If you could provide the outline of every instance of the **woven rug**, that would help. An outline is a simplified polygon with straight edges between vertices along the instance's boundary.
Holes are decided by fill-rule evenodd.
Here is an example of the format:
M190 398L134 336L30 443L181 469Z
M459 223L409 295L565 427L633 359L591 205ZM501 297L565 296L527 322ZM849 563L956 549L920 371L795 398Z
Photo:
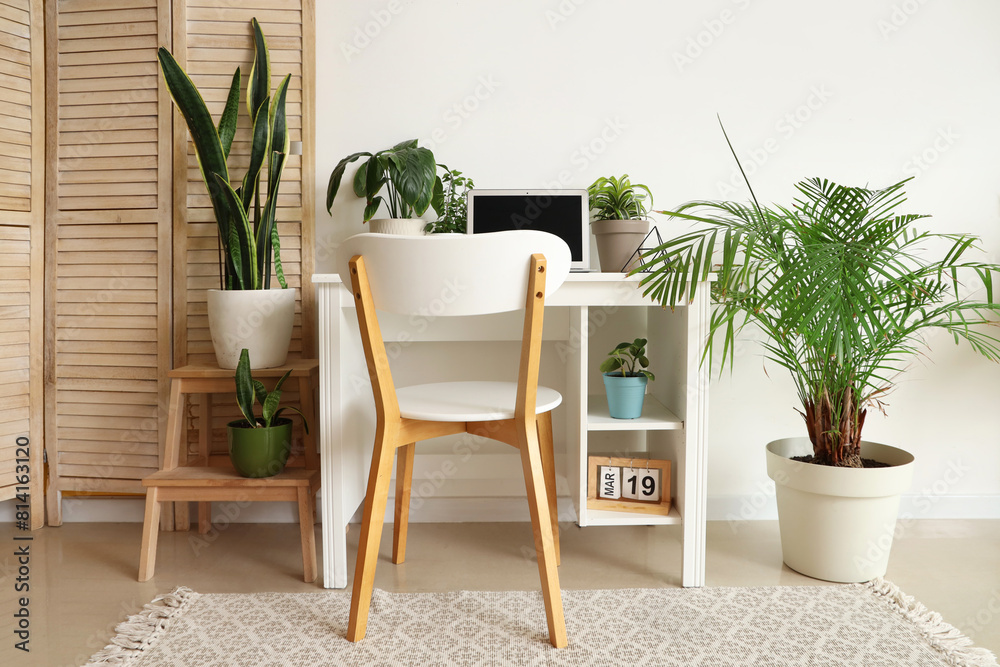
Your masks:
M958 631L885 580L867 584L817 587L584 590L563 590L569 648L555 650L547 644L543 604L539 592L374 593L366 639L356 644L345 640L350 592L234 594L198 594L183 587L157 598L141 612L119 625L113 643L92 657L91 665L178 666L332 665L369 666L425 665L442 666L489 665L622 665L790 667L855 665L860 667L997 666L992 653L972 646Z

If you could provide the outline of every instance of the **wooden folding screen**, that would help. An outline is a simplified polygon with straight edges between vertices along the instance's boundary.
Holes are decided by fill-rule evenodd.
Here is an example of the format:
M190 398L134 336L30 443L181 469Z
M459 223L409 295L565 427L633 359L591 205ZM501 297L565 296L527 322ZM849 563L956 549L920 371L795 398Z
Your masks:
M235 66L243 65L244 87L253 55L250 19L257 16L269 41L275 85L287 71L293 74L288 95L290 137L310 151L314 142L311 117L313 81L313 0L54 0L45 3L47 113L46 282L52 287L46 298L46 446L49 464L48 508L50 524L61 523L61 492L142 493L140 479L158 468L162 451L167 393L166 373L172 366L214 361L205 312L206 289L218 285L216 227L185 126L160 79L155 49L167 45L203 92L213 114L219 115ZM291 355L315 357L312 284L313 161L294 154L286 163L280 191L278 216L284 268L289 284L301 290ZM246 170L249 122L243 109L231 160L236 179ZM217 430L232 412L219 407ZM187 426L196 426L193 412Z
M4 0L0 7L0 501L15 498L17 523L19 528L39 528L44 523L43 486L43 311L45 95L44 80L44 36L42 28L42 0Z
M170 369L172 207L171 184L171 100L159 81L155 50L171 38L169 0L61 0L46 3L48 137L46 218L48 243L46 261L49 353L46 360L46 440L50 475L47 501L50 525L61 524L60 496L63 491L142 493L141 477L158 470L167 393L166 371Z
M237 4L213 0L176 0L174 6L174 54L198 87L215 119L221 114L235 68L241 67L241 90L245 91L253 50L250 22L256 16L267 39L271 59L272 91L286 74L291 74L286 107L291 142L301 142L307 154L313 148L313 114L303 114L303 107L312 110L314 47L313 35L314 7L312 0L244 0ZM207 289L220 287L217 226L183 119L175 114L174 139L175 244L174 249L174 364L215 363L207 324ZM290 358L315 357L314 299L311 281L313 258L314 181L311 156L291 154L286 161L279 191L277 216L281 245L281 259L288 285L299 290ZM251 122L242 101L237 132L229 158L230 178L238 182L248 167ZM213 411L215 442L225 442L225 422L239 417L233 396L216 395ZM261 176L262 198L266 193L266 166ZM187 439L192 447L196 440L193 429ZM291 388L286 398L298 400ZM197 424L193 411L189 426Z

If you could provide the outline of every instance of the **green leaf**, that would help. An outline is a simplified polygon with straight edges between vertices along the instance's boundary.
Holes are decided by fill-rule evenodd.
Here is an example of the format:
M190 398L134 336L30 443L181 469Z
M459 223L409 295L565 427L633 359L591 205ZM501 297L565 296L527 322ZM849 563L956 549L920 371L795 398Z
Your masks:
M285 154L289 154L290 137L287 131L286 106L287 92L291 75L287 74L279 84L273 97L274 102L271 106L269 112L269 123L271 134L270 144L271 150Z
M244 348L241 352L235 375L235 380L237 400L239 406L244 417L252 426L256 427L257 423L253 413L254 393L253 380L251 376L249 357L248 349Z
M280 402L281 394L282 392L276 388L269 393L262 405L262 415L266 427L270 427L272 424L272 420Z
M229 238L227 225L230 214L226 209L225 200L211 174L217 174L228 184L229 177L225 153L216 127L201 95L192 81L176 62L172 55L165 48L160 47L157 52L162 75L173 100L185 119L195 148L200 171L209 193L222 238Z
M268 148L269 141L268 114L269 98L265 98L261 104L253 123L253 129L249 167L242 181L242 204L243 210L249 212L252 198L258 186L260 174ZM259 221L255 221L255 232L259 225Z
M309 428L308 423L304 414L297 408L293 406L286 406L277 410L274 415L275 419L279 418L282 412L286 410L291 410L296 413L302 418L303 424L304 429L307 435L309 432Z
M292 370L288 370L277 382L275 386L275 391L280 390L284 383L288 379L292 372Z
M225 158L228 158L232 142L236 132L239 111L240 91L240 70L238 66L233 77L226 104L218 126L218 134Z
M252 18L251 23L253 32L254 52L254 61L249 75L246 102L249 118L256 118L258 111L265 99L270 96L270 59L266 41L256 18Z
M257 266L256 247L252 228L246 214L236 193L231 186L216 174L215 178L228 202L230 210L235 212L230 222L235 233L241 263L242 289L260 289L259 275L256 270ZM230 256L234 256L231 247Z
M376 213L378 209L383 202L383 198L380 196L376 196L365 206L364 213L363 222L370 221Z
M339 189L342 178L348 164L352 163L361 157L370 157L373 155L368 152L359 152L350 155L342 159L334 169L329 180L327 192L326 203L327 211L332 214L332 205L335 197Z
M436 165L433 154L429 149L414 146L391 156L398 159L392 162L389 171L389 176L403 202L412 209L415 216L421 216L430 205L436 176Z
M253 387L256 400L262 404L266 400L268 393L264 384L257 380L252 380Z
M258 264L258 274L266 278L264 287L268 289L271 272L271 255L274 247L272 243L277 234L276 209L281 175L286 155L282 153L273 152L270 161L272 167L268 175L268 196L261 214L261 220L258 226L256 240Z
M605 373L620 369L622 366L621 360L616 357L611 357L606 359L600 364L599 369L602 373Z
M272 242L274 269L276 277L282 289L287 289L287 282L283 272L283 268L280 257L280 242L277 225L273 225L271 233L272 235Z

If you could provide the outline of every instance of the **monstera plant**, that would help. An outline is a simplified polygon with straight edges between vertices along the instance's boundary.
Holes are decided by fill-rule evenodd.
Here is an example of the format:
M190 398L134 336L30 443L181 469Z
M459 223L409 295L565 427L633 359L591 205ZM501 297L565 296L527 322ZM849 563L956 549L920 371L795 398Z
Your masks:
M235 71L222 115L216 125L197 87L168 51L162 47L157 50L161 72L175 104L185 118L196 152L201 173L209 194L217 223L222 257L220 269L222 289L249 290L270 287L272 255L275 274L282 288L287 287L280 262L280 245L275 218L279 184L289 145L286 117L286 101L290 75L286 75L272 94L269 51L259 24L255 18L251 21L255 54L249 75L245 99L247 112L252 123L249 166L242 179L234 185L227 162L236 132L241 98L241 69ZM267 162L267 198L261 202L261 172Z

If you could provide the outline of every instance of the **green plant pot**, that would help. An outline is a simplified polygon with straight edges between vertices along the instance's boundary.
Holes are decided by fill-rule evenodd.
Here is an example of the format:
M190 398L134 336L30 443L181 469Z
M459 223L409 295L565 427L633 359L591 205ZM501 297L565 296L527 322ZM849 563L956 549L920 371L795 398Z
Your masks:
M269 477L280 473L284 468L290 452L292 425L291 419L279 418L268 428L249 428L246 420L238 420L227 423L228 442L230 458L235 469L244 477L257 478Z
M616 419L634 419L641 416L648 377L642 375L625 377L611 373L604 373L603 377L608 401L610 416Z

